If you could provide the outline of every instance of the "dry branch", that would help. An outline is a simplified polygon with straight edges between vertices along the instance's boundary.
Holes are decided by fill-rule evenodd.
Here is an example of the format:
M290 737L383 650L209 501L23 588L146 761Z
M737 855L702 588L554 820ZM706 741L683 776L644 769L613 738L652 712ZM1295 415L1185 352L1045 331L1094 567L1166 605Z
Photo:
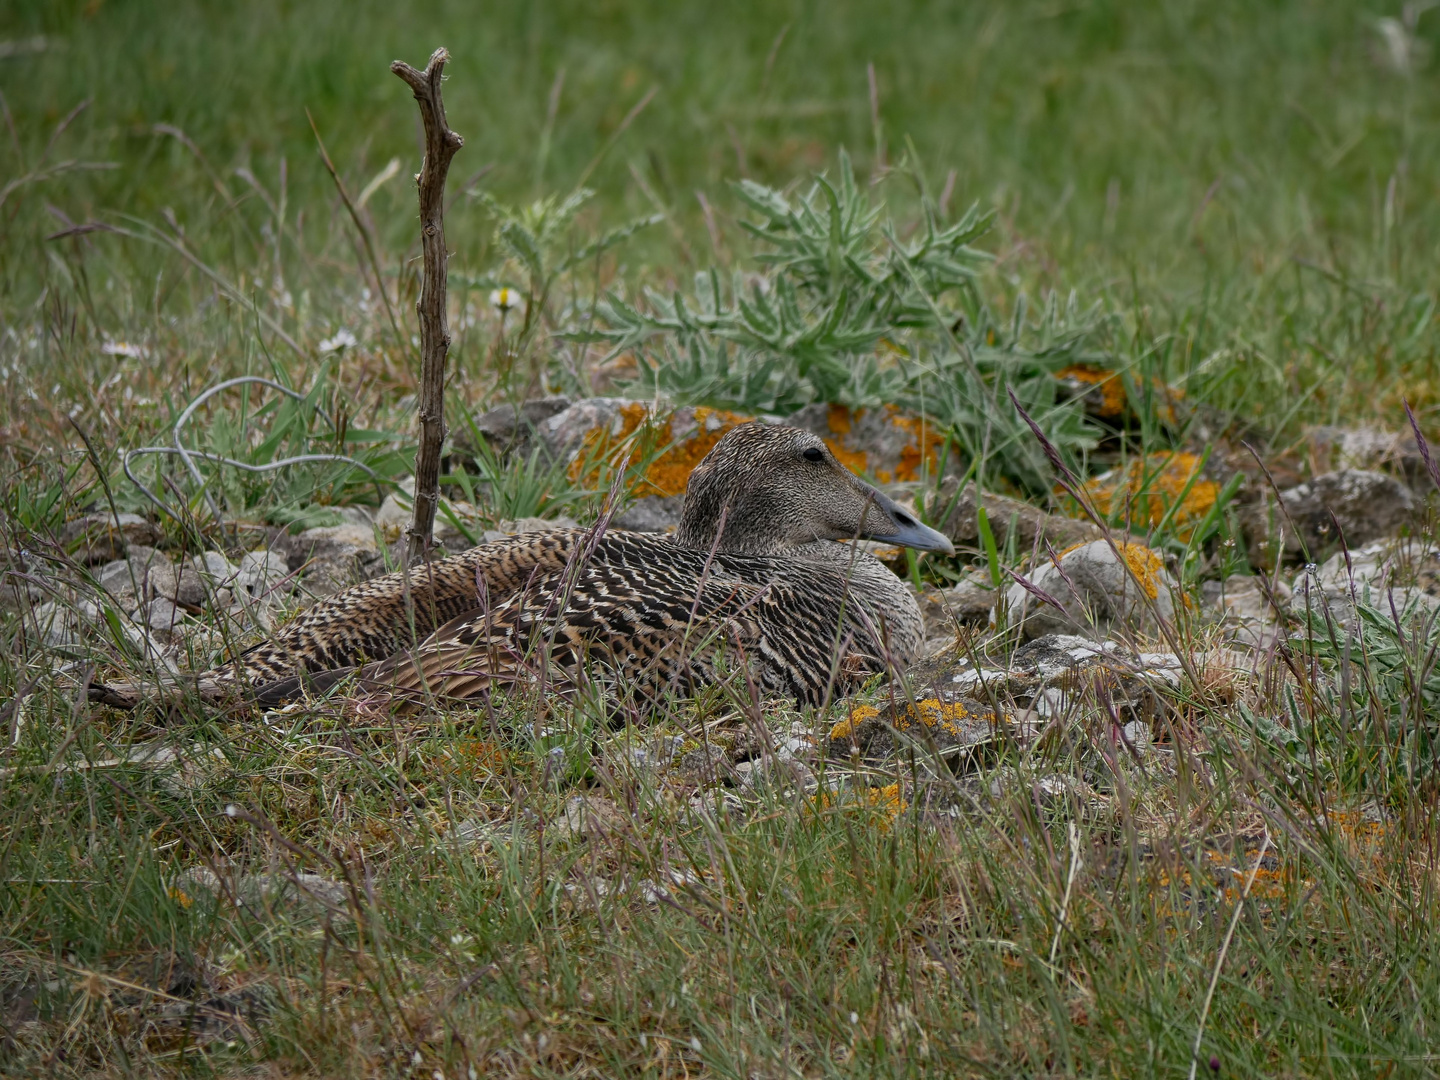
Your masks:
M412 564L429 552L439 497L439 471L445 431L443 408L446 357L451 340L447 323L447 255L443 224L445 183L451 159L463 144L463 138L448 128L441 93L442 72L450 54L442 47L432 54L424 73L399 60L392 63L390 69L410 86L419 105L425 136L425 154L421 170L417 176L423 259L422 289L417 305L420 327L422 365L419 398L420 437L415 474L414 516L408 534L407 564Z

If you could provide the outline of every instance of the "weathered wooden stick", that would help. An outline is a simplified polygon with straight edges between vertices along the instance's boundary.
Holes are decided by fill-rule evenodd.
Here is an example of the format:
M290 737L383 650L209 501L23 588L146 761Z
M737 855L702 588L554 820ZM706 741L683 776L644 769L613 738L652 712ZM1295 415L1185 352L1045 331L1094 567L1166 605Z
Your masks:
M410 86L419 105L426 141L424 160L417 181L422 234L423 274L421 293L417 305L420 327L422 365L419 398L420 438L415 471L414 515L408 535L407 564L413 564L429 552L439 497L439 473L445 430L443 411L446 359L451 340L447 320L447 254L443 223L445 182L452 157L463 145L463 138L448 128L441 93L442 72L450 54L441 47L432 54L424 73L399 60L392 63L390 69Z

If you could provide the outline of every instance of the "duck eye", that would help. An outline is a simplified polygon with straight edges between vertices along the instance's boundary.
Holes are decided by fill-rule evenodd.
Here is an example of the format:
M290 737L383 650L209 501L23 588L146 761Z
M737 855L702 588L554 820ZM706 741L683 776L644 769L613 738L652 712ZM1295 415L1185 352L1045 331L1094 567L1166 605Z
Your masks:
M824 460L824 454L820 449L812 447L807 449L803 452L803 456L807 461L814 462L820 462Z

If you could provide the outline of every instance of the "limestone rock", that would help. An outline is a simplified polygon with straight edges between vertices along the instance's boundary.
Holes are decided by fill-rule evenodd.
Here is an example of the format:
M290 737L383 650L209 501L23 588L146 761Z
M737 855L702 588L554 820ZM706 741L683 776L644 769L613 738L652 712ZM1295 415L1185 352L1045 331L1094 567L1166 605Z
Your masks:
M1429 475L1413 433L1407 430L1399 432L1370 427L1350 429L1329 426L1310 429L1307 433L1312 459L1324 470L1361 470L1390 473L1404 480L1414 493L1423 497L1434 491L1434 482Z
M1295 557L1307 549L1312 557L1333 549L1342 539L1352 549L1395 534L1411 518L1416 501L1408 488L1397 479L1369 470L1344 469L1319 476L1280 493L1283 511L1263 502L1249 509L1244 520L1252 545L1266 545L1273 526L1283 528L1285 553Z
M895 405L853 409L843 405L818 403L807 406L786 418L786 423L811 431L822 437L837 458L857 473L871 476L882 485L919 482L927 476L933 477L942 466L943 432L921 418L904 412ZM957 464L953 457L946 464Z
M988 622L997 594L986 572L973 572L954 585L944 589L928 587L916 597L924 619L927 639L933 641L949 641L955 637L957 624Z
M1104 636L1119 628L1133 633L1155 630L1156 615L1170 623L1174 617L1174 594L1178 587L1157 553L1133 541L1113 544L1103 540L1088 543L1064 553L1058 563L1047 561L1028 576L1029 589L1017 581L1005 594L1007 620L1022 627L1022 636L1028 640L1055 633L1095 633Z
M1267 596L1266 583L1256 576L1236 574L1221 582L1205 582L1201 590L1201 597L1207 609L1219 619L1229 642L1258 649L1268 649L1284 636L1285 629L1275 605L1283 612L1290 602L1291 590L1285 582L1276 582L1268 588L1275 604Z
M282 533L274 542L270 551L284 555L289 572L303 575L306 588L317 595L331 594L371 576L381 568L383 560L373 527L346 524L338 526L312 528L292 537Z
M527 454L531 436L538 425L575 404L571 398L563 396L550 396L528 400L518 405L502 405L488 411L474 422L474 431L484 438L494 449L523 456ZM470 442L472 435L467 426L456 430L452 440L452 453L463 456L475 454L475 449Z
M236 586L255 596L262 596L282 587L289 574L288 561L284 555L277 551L262 549L249 552L242 556L235 577Z
M1305 567L1295 576L1289 614L1303 623L1309 617L1323 622L1327 615L1339 627L1352 627L1357 620L1357 602L1379 611L1387 619L1401 618L1402 623L1440 611L1440 550L1402 541L1375 542L1353 551L1337 553L1318 567Z

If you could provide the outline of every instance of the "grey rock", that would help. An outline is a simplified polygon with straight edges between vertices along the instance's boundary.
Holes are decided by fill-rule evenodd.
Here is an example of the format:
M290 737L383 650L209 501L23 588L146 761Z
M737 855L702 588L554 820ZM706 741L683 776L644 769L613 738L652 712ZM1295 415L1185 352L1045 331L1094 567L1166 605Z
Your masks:
M139 620L149 627L158 640L167 640L174 629L183 620L183 614L173 601L162 596L148 601L138 612Z
M349 892L343 883L310 872L241 874L224 880L208 867L195 867L181 873L174 879L173 886L182 893L193 898L200 893L232 899L236 905L257 918L266 919L282 914L310 917L349 917Z
M1324 463L1324 471L1353 469L1389 473L1400 477L1415 495L1426 496L1434 492L1434 482L1429 475L1412 431L1395 432L1371 427L1354 428L1318 427L1307 431L1312 460Z
M567 840L594 840L603 839L625 828L630 819L610 799L597 795L573 795L567 802L564 810L550 826L551 834Z
M958 481L954 478L945 480L932 503L942 508L945 518L936 528L945 533L957 546L979 550L981 546L977 509L983 505L995 539L1002 548L1008 546L1013 525L1015 549L1024 552L1049 545L1058 552L1077 544L1101 539L1103 534L1093 523L1050 514L1023 501L989 492L978 497L973 483L957 495Z
M190 565L200 574L208 576L214 585L222 585L232 581L238 569L221 553L216 551L208 551L202 555L193 557L190 561Z
M526 401L518 405L503 405L490 410L477 419L474 426L476 432L495 448L503 452L516 452L523 455L527 450L530 437L537 426L575 404L572 399L564 396L550 396ZM452 442L452 452L457 455L474 454L475 448L470 445L470 433L468 429L457 431Z
M73 606L52 601L33 606L25 623L26 629L46 645L52 647L62 647L78 644L78 621Z
M157 526L139 515L128 513L97 513L67 522L61 534L61 542L77 560L89 564L104 563L124 557L130 544L151 545L157 543L161 535Z
M372 527L347 524L306 530L295 537L283 534L273 542L271 550L283 554L290 572L302 572L307 576L320 575L349 583L367 576L368 571L381 561L380 547Z
M678 526L684 496L653 496L639 499L632 503L612 520L613 527L630 531L653 533L670 532Z
M1255 575L1233 575L1222 582L1204 582L1201 591L1202 600L1207 610L1219 619L1229 642L1257 649L1268 649L1284 636L1285 628L1275 609L1277 603L1283 613L1291 598L1291 588L1282 581L1267 587L1274 599L1275 605L1268 599L1266 582Z
M545 450L556 460L569 460L582 446L592 431L604 429L618 436L623 422L622 409L637 404L629 399L603 397L582 399L536 424L536 434Z
M283 586L289 574L288 561L280 551L262 550L248 552L242 556L235 577L235 586L257 596L269 594Z
M1406 551L1403 544L1377 542L1347 553L1338 553L1319 566L1304 567L1294 580L1289 614L1303 623L1309 617L1323 622L1327 617L1341 628L1354 628L1358 620L1357 603L1373 608L1389 619L1399 618L1403 624L1430 617L1440 609L1440 595L1436 595L1433 564L1440 558L1440 551ZM1396 582L1413 577L1417 579L1415 585L1401 585Z
M171 566L169 573L151 574L148 579L156 594L169 600L177 605L190 611L199 611L205 604L207 596L206 582L191 564L177 567Z
M120 559L104 564L94 575L98 587L109 595L117 606L126 611L133 610L139 601L144 580L144 574L136 575L129 560Z
M1102 637L1117 629L1134 633L1154 630L1157 614L1167 622L1173 620L1176 584L1157 554L1138 544L1126 544L1122 549L1127 557L1123 562L1109 541L1094 541L1064 553L1058 564L1047 561L1028 578L1035 589L1060 605L1043 600L1018 582L1006 591L1007 619L1022 626L1022 636L1030 640L1049 634L1099 633Z
M985 572L971 574L955 585L945 589L927 588L917 596L925 626L927 639L933 641L949 641L955 637L957 624L969 624L988 621L998 595Z
M1285 532L1285 551L1291 555L1299 555L1304 548L1313 556L1334 547L1342 538L1351 549L1394 534L1411 518L1416 502L1408 488L1395 478L1370 470L1344 469L1323 475L1281 493L1280 498L1285 511L1280 520Z

